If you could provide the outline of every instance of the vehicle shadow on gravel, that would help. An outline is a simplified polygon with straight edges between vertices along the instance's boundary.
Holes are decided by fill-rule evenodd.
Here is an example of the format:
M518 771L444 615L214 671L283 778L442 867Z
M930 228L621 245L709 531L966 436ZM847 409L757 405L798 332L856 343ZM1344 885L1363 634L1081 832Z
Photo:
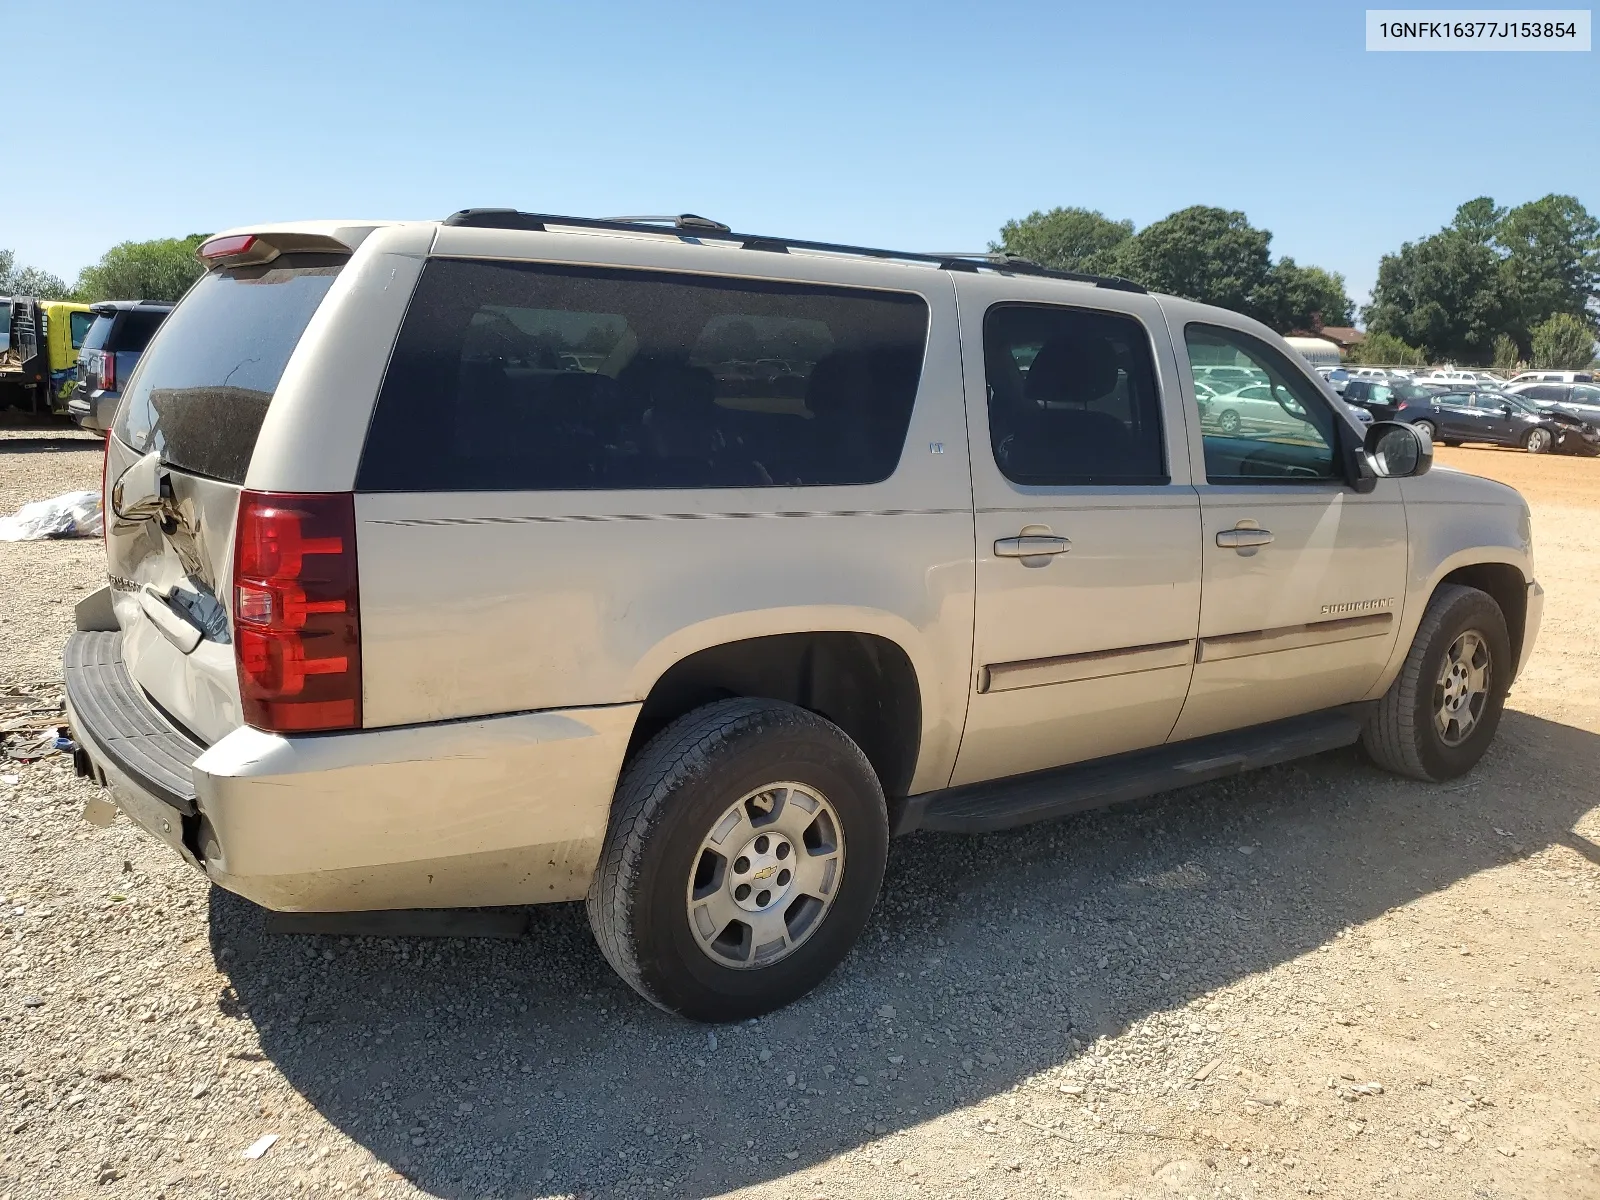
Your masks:
M1572 829L1594 802L1600 735L1509 711L1491 756L1468 778L1443 787L1414 784L1380 773L1351 750L1071 820L983 838L920 834L893 845L883 899L856 954L819 992L761 1022L707 1029L659 1013L626 989L602 962L577 904L534 909L528 937L512 942L267 935L263 911L213 888L212 948L272 1063L338 1128L432 1195L522 1197L588 1189L603 1195L706 1195L773 1179L992 1094L1083 1054L1093 1039L1319 948L1343 930L1468 876L1561 842L1600 862L1600 849Z

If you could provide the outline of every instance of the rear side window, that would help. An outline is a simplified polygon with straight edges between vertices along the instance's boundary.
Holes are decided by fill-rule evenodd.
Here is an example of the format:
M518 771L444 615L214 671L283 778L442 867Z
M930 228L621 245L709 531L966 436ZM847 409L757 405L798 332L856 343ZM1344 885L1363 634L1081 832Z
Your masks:
M70 312L69 317L70 342L72 349L79 349L83 347L87 334L95 319L94 314L89 312Z
M142 352L163 322L166 313L160 311L130 310L123 314L120 324L116 327L110 348L117 352Z
M134 374L115 423L114 434L137 451L159 450L163 461L182 470L242 484L270 401L289 358L344 260L309 256L284 256L267 265L211 273L202 278L165 321ZM126 313L130 316L160 319L160 313Z
M356 484L363 491L565 490L793 486L864 484L888 478L900 459L920 376L929 313L921 297L894 293L636 271L434 259L427 264L403 325L378 402Z
M1000 472L1015 483L1041 485L1144 484L1167 483L1157 387L1149 336L1137 318L1119 314L1044 306L1001 305L990 308L984 319L985 364L992 449Z

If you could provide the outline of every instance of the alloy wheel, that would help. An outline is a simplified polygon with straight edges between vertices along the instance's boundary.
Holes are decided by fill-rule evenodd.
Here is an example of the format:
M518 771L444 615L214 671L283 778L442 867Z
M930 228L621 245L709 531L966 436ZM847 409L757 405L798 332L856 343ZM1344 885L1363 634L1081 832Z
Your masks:
M719 965L735 968L763 968L788 957L820 927L839 890L846 858L842 824L831 803L817 789L794 782L775 782L745 795L716 821L695 857L686 897L688 924L700 948Z
M1444 657L1434 691L1434 723L1441 740L1446 746L1455 747L1466 741L1476 727L1488 702L1492 680L1492 663L1487 640L1476 629L1462 632L1451 644Z

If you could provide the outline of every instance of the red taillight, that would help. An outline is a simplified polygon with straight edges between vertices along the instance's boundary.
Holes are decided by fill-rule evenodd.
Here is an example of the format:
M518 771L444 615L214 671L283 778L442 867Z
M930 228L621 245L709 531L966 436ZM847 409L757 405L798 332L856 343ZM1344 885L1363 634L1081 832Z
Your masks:
M244 253L252 248L256 240L255 235L232 235L208 240L199 247L198 254L200 258L207 260L218 259Z
M233 617L237 667L244 718L249 725L273 732L304 732L360 727L362 686L354 504L352 495L247 492L241 494L234 554Z
M114 352L100 352L98 376L100 389L110 391L116 389L116 362Z

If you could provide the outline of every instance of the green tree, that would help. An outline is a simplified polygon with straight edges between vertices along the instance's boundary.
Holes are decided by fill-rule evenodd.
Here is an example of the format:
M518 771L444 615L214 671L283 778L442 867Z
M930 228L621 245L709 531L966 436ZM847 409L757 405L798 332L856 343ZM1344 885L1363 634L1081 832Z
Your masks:
M32 267L18 268L15 262L15 253L10 250L0 250L0 296L30 296L46 299L63 299L71 297L70 289L60 278L44 270Z
M1553 194L1506 211L1496 227L1494 242L1503 251L1505 285L1515 306L1507 328L1523 348L1532 348L1533 329L1559 313L1569 315L1594 327L1593 303L1600 302L1600 224L1575 197Z
M1021 219L1008 221L1002 226L1000 242L990 244L990 249L1014 254L1055 270L1104 274L1114 269L1116 250L1133 235L1133 223L1127 220L1113 221L1097 211L1071 207L1057 207L1046 212L1036 211Z
M1116 271L1154 290L1224 307L1263 319L1271 317L1260 305L1271 267L1269 251L1270 233L1252 227L1242 212L1193 205L1144 228L1121 245L1116 252Z
M1594 330L1587 322L1567 313L1558 313L1532 329L1533 364L1537 368L1560 369L1574 369L1588 366L1595 356L1595 341Z
M1450 227L1482 245L1489 245L1495 240L1501 223L1507 212L1506 208L1496 206L1490 197L1478 197L1459 206Z
M1493 366L1497 369L1514 369L1524 360L1521 356L1521 351L1516 340L1509 335L1502 333L1495 337L1493 345Z
M1452 227L1417 242L1404 244L1398 254L1382 257L1372 302L1363 312L1369 332L1388 334L1422 350L1432 359L1484 364L1492 359L1495 336L1505 330L1510 315L1499 254L1467 233Z
M195 256L196 249L209 235L193 234L188 237L121 243L108 250L98 263L82 269L75 290L78 299L88 302L103 300L137 300L174 301L178 299L205 270Z
M1428 360L1424 352L1387 333L1378 332L1368 334L1351 355L1351 361L1370 365L1393 366L1424 366Z
M1353 319L1354 305L1346 294L1343 276L1317 267L1300 267L1292 258L1283 257L1270 268L1266 279L1253 296L1252 302L1264 321L1278 331L1314 330L1322 326L1347 326Z

